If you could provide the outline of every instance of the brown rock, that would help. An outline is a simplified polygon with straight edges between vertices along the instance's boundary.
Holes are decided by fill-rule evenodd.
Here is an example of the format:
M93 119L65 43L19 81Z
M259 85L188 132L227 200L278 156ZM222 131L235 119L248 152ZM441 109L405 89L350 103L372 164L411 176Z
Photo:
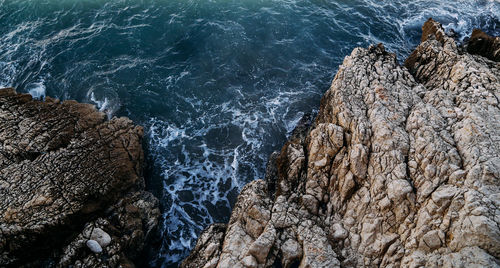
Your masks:
M147 232L155 228L159 213L157 200L152 196L140 191L144 186L142 175L143 152L141 146L143 131L141 127L135 126L128 118L114 118L108 121L103 113L98 112L92 105L68 101L61 102L48 97L44 102L33 100L29 94L18 94L12 89L0 89L0 200L0 266L36 265L49 257L54 260L67 258L62 248L68 244L70 238L94 225L93 220L99 217L110 219L109 208L116 213L123 213L119 205L132 203L146 211L130 217L147 221L149 225L143 229ZM82 262L88 266L100 266L95 262ZM125 232L112 237L116 243ZM127 254L125 250L117 250L115 254ZM87 241L77 241L83 245ZM133 197L125 197L129 193ZM105 252L111 245L104 248Z

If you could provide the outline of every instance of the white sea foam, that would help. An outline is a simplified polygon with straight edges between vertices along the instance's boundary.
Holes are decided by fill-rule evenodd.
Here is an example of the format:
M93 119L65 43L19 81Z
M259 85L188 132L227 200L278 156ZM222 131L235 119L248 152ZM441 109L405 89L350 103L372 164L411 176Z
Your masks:
M491 34L500 34L500 5L498 1L485 0L471 1L386 1L370 0L348 1L287 0L267 1L191 1L173 0L162 3L148 1L129 5L122 1L108 1L101 3L52 6L48 4L50 8L36 9L35 0L4 1L1 8L12 6L10 13L0 11L0 18L7 23L0 30L0 85L17 87L20 92L28 92L43 98L46 86L51 96L93 103L110 117L119 111L120 115L127 115L145 127L148 163L152 166L152 180L158 181L160 196L164 208L162 224L162 247L157 265L171 265L183 258L194 244L198 233L211 222L228 220L230 208L242 186L251 180L263 178L269 152L280 148L303 114L316 108L342 60L355 47L382 42L389 51L397 53L399 60L404 59L419 42L421 26L430 16L443 23L446 29L455 29L463 40L476 26L485 29ZM36 19L28 16L34 9L37 13Z
M27 86L28 93L32 95L33 98L40 99L44 99L46 95L46 88L43 80L40 81L32 83Z
M96 104L97 107L100 112L104 112L107 115L108 119L112 118L112 117L119 107L119 103L115 100L111 101L108 97L104 97L104 99L102 100L97 99L94 93L95 92L90 92L90 101L91 101Z

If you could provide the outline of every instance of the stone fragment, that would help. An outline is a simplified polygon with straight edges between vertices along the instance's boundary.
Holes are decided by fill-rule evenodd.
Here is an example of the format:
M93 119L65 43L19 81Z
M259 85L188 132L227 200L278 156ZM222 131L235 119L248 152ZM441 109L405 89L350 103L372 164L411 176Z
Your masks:
M93 252L96 253L100 253L102 252L102 248L98 242L94 240L88 240L86 243L87 247Z
M257 260L252 256L250 255L243 258L242 263L245 266L243 267L254 268L258 267L258 265Z
M337 223L336 223L332 225L332 230L334 231L333 236L334 239L338 240L342 240L346 238L347 238L348 234L347 230L344 229L341 224Z
M424 235L421 239L421 243L420 243L422 248L432 250L439 248L442 244L444 239L444 235L441 231L437 230L433 230Z
M107 246L111 243L111 237L104 231L100 228L94 228L89 239L97 241L102 248L103 246L103 248Z

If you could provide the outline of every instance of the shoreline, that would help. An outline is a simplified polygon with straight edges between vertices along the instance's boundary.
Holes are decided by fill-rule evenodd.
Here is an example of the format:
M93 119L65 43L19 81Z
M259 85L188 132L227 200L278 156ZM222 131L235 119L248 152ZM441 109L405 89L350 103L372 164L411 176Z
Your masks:
M450 263L484 264L499 259L497 233L490 229L491 216L486 215L486 220L478 219L481 230L472 229L468 238L475 246L466 245L454 233L459 231L426 222L430 227L424 231L406 222L421 218L420 208L435 209L435 215L447 217L428 204L434 203L447 209L455 202L463 202L465 193L474 191L485 194L468 184L480 183L493 188L488 193L498 194L494 170L491 178L477 175L477 169L484 173L495 168L496 162L467 167L467 159L476 157L463 152L461 145L486 150L465 134L453 128L457 122L440 113L451 104L433 103L438 99L433 92L447 100L449 92L440 87L457 77L444 79L428 69L429 61L455 72L459 65L447 65L470 61L493 74L497 71L500 54L500 40L475 30L465 48L461 47L443 31L439 23L429 20L424 26L421 45L405 60L405 67L400 66L394 54L386 52L382 45L356 49L347 57L321 101L319 114L315 118L303 116L281 151L270 154L265 179L250 182L240 193L228 224L212 224L199 236L197 245L180 267L210 267L230 265L236 267L267 267L280 264L284 267L338 265L399 265ZM72 265L85 267L146 265L145 252L156 244L160 213L158 199L146 191L144 176L143 130L125 117L108 119L92 105L46 98L43 102L8 88L0 90L0 146L0 193L7 201L0 208L3 219L0 223L0 266L14 267L19 265L57 267ZM432 138L426 142L453 152L443 157L449 168L441 175L427 167L435 159L412 152L419 138ZM472 95L481 105L470 104L477 110L486 105L495 112L498 107L498 82L489 78L493 87L492 96ZM350 74L358 83L366 83L366 76L373 77L379 85L367 91L361 86L347 82ZM378 171L373 159L397 164L391 172ZM394 210L395 221L404 231L385 226L392 220L382 216ZM462 108L455 105L453 113L475 123L479 118L455 111ZM384 196L375 198L376 207L364 203L367 193ZM401 152L381 157L376 154L385 150L385 146L394 146L391 150ZM385 130L397 130L378 139L374 135ZM364 231L371 224L383 229L374 232ZM500 156L494 147L488 154L495 159ZM478 84L468 76L473 70L459 79ZM381 176L388 182L373 189ZM432 52L444 50L451 59ZM352 98L351 88L363 102ZM420 122L418 116L426 117L430 122ZM495 129L485 128L496 137ZM479 179L468 179L471 172ZM484 199L477 209L486 207ZM356 211L357 215L349 215L349 209ZM479 85L488 87L482 79ZM374 70L366 71L367 64ZM369 114L375 110L382 114ZM381 249L374 252L369 247Z

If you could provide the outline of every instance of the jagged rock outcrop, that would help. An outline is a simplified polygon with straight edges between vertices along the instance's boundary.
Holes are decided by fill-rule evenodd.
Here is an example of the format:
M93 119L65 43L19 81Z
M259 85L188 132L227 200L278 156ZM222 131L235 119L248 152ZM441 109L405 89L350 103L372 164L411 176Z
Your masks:
M48 97L43 101L33 100L29 94L17 94L14 89L0 89L0 200L0 266L23 267L67 267L71 265L78 267L101 267L134 266L132 261L138 257L147 238L155 230L159 217L158 200L144 189L142 174L143 151L141 145L143 130L126 118L114 118L108 121L103 113L99 112L91 105L68 101L61 102Z
M346 58L321 102L320 111L312 125L294 134L279 152L272 155L265 180L255 180L243 188L227 225L207 228L202 234L193 252L180 267L374 267L498 267L500 260L500 64L481 56L468 54L446 35L440 24L430 19L423 27L422 42L401 67L394 54L385 51L382 45L356 49Z

